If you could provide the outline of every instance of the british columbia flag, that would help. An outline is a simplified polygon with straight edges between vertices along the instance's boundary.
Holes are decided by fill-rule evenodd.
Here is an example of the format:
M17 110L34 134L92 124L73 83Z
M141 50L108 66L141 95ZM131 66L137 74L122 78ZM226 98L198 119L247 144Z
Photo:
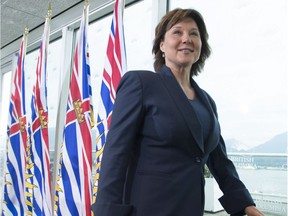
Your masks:
M121 78L127 70L125 44L123 22L123 13L125 4L125 0L116 0L112 21L111 27L106 54L105 62L102 81L101 85L100 96L101 97L97 119L96 142L96 174L94 179L93 196L93 204L96 200L98 185L99 174L101 166L101 162L103 151L106 141L106 136L109 129L112 113L113 108L116 95L116 91Z
M28 209L28 215L52 215L51 189L50 176L50 160L49 151L48 128L48 112L47 101L46 72L47 58L49 39L51 13L51 9L48 10L48 15L45 20L44 31L40 46L40 50L37 62L36 73L36 81L33 87L33 91L31 103L31 127L29 128L31 132L30 141L27 147L28 155L27 154L26 194L27 196L26 201Z
M79 31L77 37L72 70L70 84L66 113L66 118L63 143L61 147L60 156L60 160L58 166L58 174L56 183L56 187L54 211L54 215L64 216L69 215L78 216L76 215L88 216L92 214L90 209L92 196L92 179L91 175L92 165L92 149L91 128L93 124L93 110L90 98L92 94L90 82L90 75L89 56L87 38L88 16L88 10L89 6L85 3Z
M24 63L25 59L28 30L26 28L21 42L16 69L13 76L13 81L11 89L11 96L10 100L7 133L8 138L6 148L6 163L4 169L4 193L2 209L2 215L26 215L25 192L25 176L26 156L27 136L28 138L27 129L27 125L25 105L25 84Z

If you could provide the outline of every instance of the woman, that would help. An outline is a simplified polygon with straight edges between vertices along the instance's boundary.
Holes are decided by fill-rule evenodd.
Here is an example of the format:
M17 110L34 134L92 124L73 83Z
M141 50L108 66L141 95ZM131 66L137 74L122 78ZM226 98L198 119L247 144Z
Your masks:
M227 157L224 142L221 136L215 104L211 97L196 84L192 77L200 72L210 54L210 48L208 44L208 34L202 17L197 11L189 9L175 9L164 16L156 28L153 49L155 56L154 66L156 73L145 71L132 71L125 74L119 85L110 128L107 138L102 162L96 203L92 207L95 216L122 216L126 215L141 216L199 216L204 214L204 185L203 168L206 162L224 194L219 200L228 213L234 215L246 215L254 216L263 215L256 207L247 189L240 180L233 164Z

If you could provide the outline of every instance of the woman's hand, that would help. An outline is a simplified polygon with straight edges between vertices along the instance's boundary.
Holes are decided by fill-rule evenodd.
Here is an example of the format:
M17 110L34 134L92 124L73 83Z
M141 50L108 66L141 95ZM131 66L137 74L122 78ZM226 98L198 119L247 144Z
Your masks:
M264 214L259 211L255 206L249 206L245 208L245 213L249 216L264 216Z

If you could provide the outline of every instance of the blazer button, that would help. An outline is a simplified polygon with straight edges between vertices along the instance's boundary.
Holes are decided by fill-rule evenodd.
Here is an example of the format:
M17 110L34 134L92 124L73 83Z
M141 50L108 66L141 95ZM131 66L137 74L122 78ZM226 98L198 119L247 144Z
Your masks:
M195 162L197 163L201 163L201 158L199 157L195 157Z

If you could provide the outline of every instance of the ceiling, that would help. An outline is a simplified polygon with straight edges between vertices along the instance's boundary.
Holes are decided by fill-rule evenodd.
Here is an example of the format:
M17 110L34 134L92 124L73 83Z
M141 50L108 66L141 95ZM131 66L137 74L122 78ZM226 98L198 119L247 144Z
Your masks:
M45 22L45 18L47 15L49 4L51 4L52 13L52 17L50 25L50 41L54 40L61 36L61 29L68 26L72 29L79 28L80 20L84 3L85 0L1 0L0 6L1 22L0 36L1 41L0 48L0 56L1 60L0 65L0 73L4 73L10 70L13 57L18 50L25 27L28 27L29 31L27 46L27 52L31 51L39 46L39 42L43 33L43 26ZM112 12L115 4L115 0L87 0L89 3L89 20L93 21L94 20L102 17ZM124 0L126 6L141 0Z
M23 33L26 26L28 27L30 31L40 26L44 23L44 19L47 14L49 2L51 3L52 11L52 18L53 18L59 15L63 12L81 3L84 0L36 0L1 0L1 49L19 38L21 38Z

